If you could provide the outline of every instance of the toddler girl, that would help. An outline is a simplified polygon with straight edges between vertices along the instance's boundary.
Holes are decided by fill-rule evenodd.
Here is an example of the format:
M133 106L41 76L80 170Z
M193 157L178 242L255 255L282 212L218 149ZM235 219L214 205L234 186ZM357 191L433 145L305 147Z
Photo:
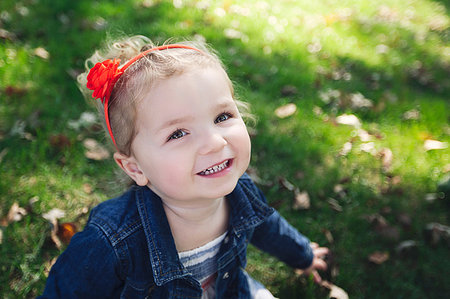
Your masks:
M108 133L116 149L114 159L119 166L136 184L120 196L102 203L93 209L85 229L73 237L68 247L52 268L42 298L273 298L269 291L245 272L247 246L249 242L296 268L304 269L320 280L315 269L325 269L326 265L322 258L328 250L312 244L266 203L264 196L245 173L250 161L250 140L240 110L246 105L234 99L233 86L217 56L204 45L185 42L156 47L146 37L136 36L114 43L103 52L96 52L87 62L87 72L78 76L85 96L96 98Z

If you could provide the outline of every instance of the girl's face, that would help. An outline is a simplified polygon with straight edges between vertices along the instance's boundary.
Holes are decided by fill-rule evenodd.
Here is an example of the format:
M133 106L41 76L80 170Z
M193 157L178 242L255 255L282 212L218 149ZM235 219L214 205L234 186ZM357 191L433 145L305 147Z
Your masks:
M249 135L232 96L226 73L220 67L194 70L157 83L137 107L137 134L132 145L133 156L139 170L146 179L137 183L142 185L146 184L165 201L179 201L184 202L220 198L230 193L236 185L239 178L249 166L251 148Z

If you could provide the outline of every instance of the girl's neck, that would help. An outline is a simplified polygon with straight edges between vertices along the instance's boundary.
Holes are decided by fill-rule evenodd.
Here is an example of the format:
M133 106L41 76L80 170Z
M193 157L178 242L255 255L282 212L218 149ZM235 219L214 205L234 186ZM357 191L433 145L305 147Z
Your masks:
M177 205L172 203L168 203L163 200L163 205L175 242L178 251L183 251L193 249L202 246L225 232L228 225L228 207L225 198L218 198L220 199L203 201L189 206L183 205Z

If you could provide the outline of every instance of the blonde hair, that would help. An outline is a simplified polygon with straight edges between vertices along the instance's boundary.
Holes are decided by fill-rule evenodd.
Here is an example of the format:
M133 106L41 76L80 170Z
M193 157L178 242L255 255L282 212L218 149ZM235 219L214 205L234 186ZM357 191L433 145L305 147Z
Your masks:
M116 83L110 97L108 109L110 123L116 143L117 150L126 155L131 156L131 145L136 135L136 106L159 80L167 79L172 76L181 74L195 68L210 67L217 67L225 69L222 63L214 51L201 42L184 41L176 43L187 45L201 50L195 51L187 49L174 49L151 52L129 66ZM150 39L144 36L138 35L110 42L101 50L97 50L85 63L85 72L79 75L77 79L80 89L87 100L96 103L97 109L103 121L103 126L107 134L103 105L101 101L92 99L92 91L86 88L88 71L97 63L109 59L121 59L121 66L140 53L156 46ZM240 112L245 114L248 108L246 103L235 100ZM231 91L234 97L234 91L231 81L229 81Z

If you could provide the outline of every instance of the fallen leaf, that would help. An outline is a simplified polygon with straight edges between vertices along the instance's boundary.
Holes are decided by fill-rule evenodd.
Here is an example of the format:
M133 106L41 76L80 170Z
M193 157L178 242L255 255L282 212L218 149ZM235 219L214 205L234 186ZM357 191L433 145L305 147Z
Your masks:
M23 96L27 94L28 90L27 88L14 86L9 85L5 87L4 91L7 96L12 97L10 96L15 96L19 97Z
M333 192L338 195L339 195L340 198L345 198L347 194L346 193L346 189L345 191L344 185L340 184L335 184L333 188Z
M356 128L360 128L361 127L361 123L360 121L355 115L351 114L344 114L342 115L341 115L336 118L336 122L339 124L352 126Z
M110 155L109 151L95 140L90 138L88 138L83 141L83 144L86 150L85 152L85 156L89 159L96 160L103 160L107 159L111 156Z
M334 238L331 232L327 229L322 229L322 231L324 234L329 244L333 244L334 242Z
M332 198L328 198L327 201L329 205L330 205L332 209L338 212L342 212L343 210L342 206L340 205L336 199Z
M92 191L92 186L90 184L86 183L82 186L84 192L88 194L91 194L93 190Z
M285 97L295 95L298 93L298 89L295 86L291 85L286 85L281 88L281 95Z
M424 143L424 147L425 151L434 150L446 149L448 146L447 142L439 142L441 141L427 139Z
M4 29L0 28L0 39L2 39L12 41L16 39L16 38L15 34L8 31Z
M387 261L389 258L389 253L387 252L381 252L377 251L369 255L368 260L373 263L378 265L383 263Z
M418 120L420 117L420 113L417 109L413 109L408 111L407 111L403 114L402 118L405 120Z
M324 113L323 112L322 108L318 107L319 106L314 106L312 112L313 110L314 115L319 116L320 116Z
M373 142L369 142L365 143L362 143L360 146L360 150L364 152L366 152L374 156L376 155L375 143Z
M44 214L43 213L42 217L49 221L51 225L51 230L50 235L51 239L54 243L57 248L60 249L62 248L62 243L58 236L58 219L62 218L65 216L65 212L63 210L56 208L55 208Z
M339 153L341 156L345 156L351 151L352 147L352 143L350 142L346 142L343 146Z
M425 201L429 202L433 202L437 200L438 199L442 199L443 195L442 197L440 193L429 193L425 194Z
M410 230L412 225L412 217L405 213L402 213L398 215L397 218L398 221L405 230Z
M401 242L395 249L396 253L403 256L411 254L417 251L418 246L416 241L412 240L408 240Z
M17 202L14 202L9 211L6 217L7 218L2 219L1 224L1 226L7 226L12 222L17 222L23 219L24 216L27 215L27 210L19 206Z
M93 125L97 122L97 115L91 112L83 112L78 120L69 120L68 122L68 126L73 129L78 130L82 127L86 127L85 128L89 127Z
M383 168L384 171L388 171L391 168L393 160L393 155L392 151L388 148L383 148L378 152L378 156L381 157Z
M26 209L28 213L32 213L34 208L35 203L39 201L39 197L37 196L33 196L35 197L31 197L28 202L28 205Z
M67 148L71 147L72 143L68 137L62 134L57 134L59 135L54 135L50 136L49 141L50 145L54 148L60 151L61 151Z
M280 185L289 191L293 192L294 190L295 192L296 187L289 181L285 178L283 177L282 176L279 180Z
M424 235L426 240L429 245L435 246L442 240L446 241L448 247L450 247L450 227L448 226L443 225L439 223L430 223L428 224L427 224L424 231Z
M62 210L57 208L53 208L55 209L52 209L48 212L43 214L42 217L51 222L53 222L53 221L64 217L65 215L65 211Z
M350 95L350 101L352 109L356 109L371 108L373 107L373 105L372 101L366 98L360 93L355 93Z
M399 185L401 183L402 179L400 176L395 176L391 178L390 179L390 183L394 186Z
M306 191L300 192L297 188L295 191L295 198L294 202L293 207L294 210L298 210L302 209L302 210L311 208L310 207L310 199L308 194Z
M368 142L372 140L372 135L371 135L366 131L362 129L358 129L357 132L358 137L359 137L362 142Z
M33 54L41 58L46 60L49 59L50 55L48 51L42 47L37 47L39 48L34 49Z
M260 177L256 168L250 167L249 167L246 172L251 178L251 179L259 185L266 185L267 183L268 182L264 182Z
M78 230L75 224L67 222L68 223L63 223L59 225L58 226L57 235L62 242L67 245L68 244L69 244L72 237Z
M321 284L321 286L326 288L330 290L329 297L331 299L348 299L349 297L347 293L341 288L327 281L322 281Z
M296 112L297 108L295 104L291 103L278 107L275 111L275 115L280 118L285 118L292 115Z

